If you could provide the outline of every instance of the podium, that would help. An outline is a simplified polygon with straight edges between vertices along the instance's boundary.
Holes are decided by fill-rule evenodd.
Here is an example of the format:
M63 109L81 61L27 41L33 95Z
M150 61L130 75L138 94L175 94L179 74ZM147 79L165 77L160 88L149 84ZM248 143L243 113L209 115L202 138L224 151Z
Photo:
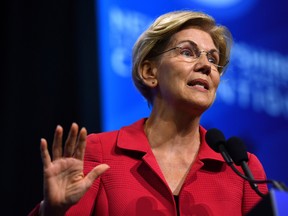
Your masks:
M271 189L269 193L257 204L256 205L246 216L288 216L288 192L274 189Z

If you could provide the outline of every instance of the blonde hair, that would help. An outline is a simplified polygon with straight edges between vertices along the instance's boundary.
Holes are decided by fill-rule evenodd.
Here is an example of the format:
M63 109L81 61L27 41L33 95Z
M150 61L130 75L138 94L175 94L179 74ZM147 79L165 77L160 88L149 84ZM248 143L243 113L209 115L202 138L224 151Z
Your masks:
M132 65L132 76L134 84L140 92L147 100L149 105L153 105L153 95L150 87L146 86L143 82L139 72L140 67L143 62L144 61L154 56L158 53L162 51L169 42L172 36L187 26L192 26L202 30L210 34L215 46L218 47L219 51L223 57L220 61L220 64L223 64L230 59L230 51L233 39L229 30L224 26L216 25L214 18L202 12L188 11L174 11L162 15L155 20L146 31L142 33L136 42L133 48ZM223 74L227 67L225 67L218 70Z

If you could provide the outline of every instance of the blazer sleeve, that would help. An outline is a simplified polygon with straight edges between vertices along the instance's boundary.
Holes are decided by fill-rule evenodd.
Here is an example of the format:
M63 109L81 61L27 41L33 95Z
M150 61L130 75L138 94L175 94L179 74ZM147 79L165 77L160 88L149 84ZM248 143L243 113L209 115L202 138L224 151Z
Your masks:
M244 190L243 203L243 207L242 207L244 215L245 215L262 199L251 187L248 181L244 181ZM265 180L266 178L266 174L262 165L258 158L253 154L249 153L248 154L248 159L249 157L248 165L253 175L256 180ZM268 188L267 184L258 184L259 191L265 194L269 193L268 192Z

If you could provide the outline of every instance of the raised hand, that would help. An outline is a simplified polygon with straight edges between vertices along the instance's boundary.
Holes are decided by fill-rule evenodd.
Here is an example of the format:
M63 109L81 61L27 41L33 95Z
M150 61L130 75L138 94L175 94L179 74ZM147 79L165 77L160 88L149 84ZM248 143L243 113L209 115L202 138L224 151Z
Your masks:
M110 167L106 164L102 164L95 167L91 172L84 176L83 169L83 161L86 142L87 132L85 128L82 128L78 135L78 125L74 122L71 127L63 150L62 145L63 129L61 126L57 126L55 131L52 149L53 158L51 159L47 146L47 142L45 139L41 139L40 147L43 164L44 182L44 199L41 205L41 210L40 208L41 215L64 215L67 210L74 204L77 203L92 184L96 178L106 171Z

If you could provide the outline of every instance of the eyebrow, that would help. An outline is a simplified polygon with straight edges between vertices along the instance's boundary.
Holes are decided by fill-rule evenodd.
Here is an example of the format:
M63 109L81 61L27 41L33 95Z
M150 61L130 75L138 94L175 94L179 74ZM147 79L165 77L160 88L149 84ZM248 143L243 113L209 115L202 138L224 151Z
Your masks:
M197 43L191 40L184 40L177 42L176 46L178 47L180 45L184 43L190 43L188 44L193 45L196 46L199 50L199 47ZM219 50L215 48L208 50L208 52L212 52L210 51L214 52L215 51L219 53ZM201 50L203 50L202 48Z

